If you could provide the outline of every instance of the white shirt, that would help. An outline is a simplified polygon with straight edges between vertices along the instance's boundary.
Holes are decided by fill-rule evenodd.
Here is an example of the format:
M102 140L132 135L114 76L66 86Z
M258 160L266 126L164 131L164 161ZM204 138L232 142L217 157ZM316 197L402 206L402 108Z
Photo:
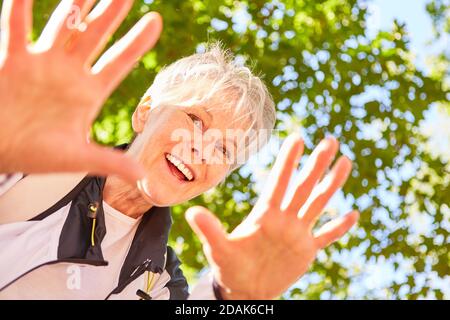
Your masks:
M108 266L96 266L62 263L47 265L27 274L0 293L0 299L104 299L117 285L121 267L125 259L140 220L127 216L103 202L105 221L107 231L102 243L102 251L105 260L109 262ZM32 228L34 223L38 225L39 221L28 221L25 229ZM64 222L61 218L61 223L54 223L53 228L61 228ZM69 209L71 204L59 210L65 211ZM111 274L117 275L117 279L111 279Z

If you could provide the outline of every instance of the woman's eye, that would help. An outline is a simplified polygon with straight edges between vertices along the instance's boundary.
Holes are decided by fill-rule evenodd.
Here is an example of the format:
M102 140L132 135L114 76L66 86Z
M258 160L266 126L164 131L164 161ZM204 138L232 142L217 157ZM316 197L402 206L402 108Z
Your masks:
M203 128L203 121L198 117L193 114L188 114L188 115L192 120L195 126L196 126L201 129Z
M228 151L224 148L222 146L221 150L224 155L225 155L228 159L229 155Z
M229 158L229 153L226 148L222 145L217 145L217 149L224 155L225 155L226 158Z

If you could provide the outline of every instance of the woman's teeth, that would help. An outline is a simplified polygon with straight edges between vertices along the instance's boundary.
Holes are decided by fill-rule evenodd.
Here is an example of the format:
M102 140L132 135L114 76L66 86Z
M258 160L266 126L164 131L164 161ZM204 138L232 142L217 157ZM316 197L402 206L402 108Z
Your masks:
M166 154L166 159L169 161L180 170L189 181L193 180L193 174L190 169L185 166L181 161L170 154Z

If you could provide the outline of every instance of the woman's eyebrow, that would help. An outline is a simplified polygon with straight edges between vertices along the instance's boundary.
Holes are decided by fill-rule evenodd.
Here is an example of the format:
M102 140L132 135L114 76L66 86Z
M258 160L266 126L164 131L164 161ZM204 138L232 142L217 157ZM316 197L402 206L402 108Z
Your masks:
M210 124L212 123L213 119L213 117L211 113L207 111L207 109L203 106L198 109L205 115L207 119L207 123Z

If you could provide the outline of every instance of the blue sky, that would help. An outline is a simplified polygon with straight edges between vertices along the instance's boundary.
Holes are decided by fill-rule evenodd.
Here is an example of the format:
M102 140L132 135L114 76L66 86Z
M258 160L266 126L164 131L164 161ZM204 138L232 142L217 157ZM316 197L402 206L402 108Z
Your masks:
M406 22L408 28L411 34L412 45L417 49L423 50L425 43L429 40L432 33L432 22L425 9L427 1L425 0L373 0L369 7L375 16L372 21L376 23L375 28L388 30L392 25L393 20L396 19L402 22Z
M429 42L432 38L433 32L433 28L431 19L426 11L426 0L373 0L369 7L372 14L369 25L372 32L378 29L389 30L392 26L392 22L396 19L401 22L405 22L410 35L411 45L411 50L417 54L417 59L416 63L421 69L425 67L426 56L430 54L435 53L443 48L447 44L448 46L448 41L442 41L437 45L430 45Z
M369 20L369 32L374 33L379 30L390 30L395 19L406 24L410 39L410 49L416 56L415 63L418 69L426 73L429 71L429 64L427 64L427 57L449 49L449 35L446 35L433 44L429 43L433 36L433 28L432 21L426 9L427 0L371 0L369 7L372 14ZM429 142L429 148L433 155L443 156L444 160L450 161L450 116L441 112L435 106L426 112L426 118L421 127L423 133L430 137Z

